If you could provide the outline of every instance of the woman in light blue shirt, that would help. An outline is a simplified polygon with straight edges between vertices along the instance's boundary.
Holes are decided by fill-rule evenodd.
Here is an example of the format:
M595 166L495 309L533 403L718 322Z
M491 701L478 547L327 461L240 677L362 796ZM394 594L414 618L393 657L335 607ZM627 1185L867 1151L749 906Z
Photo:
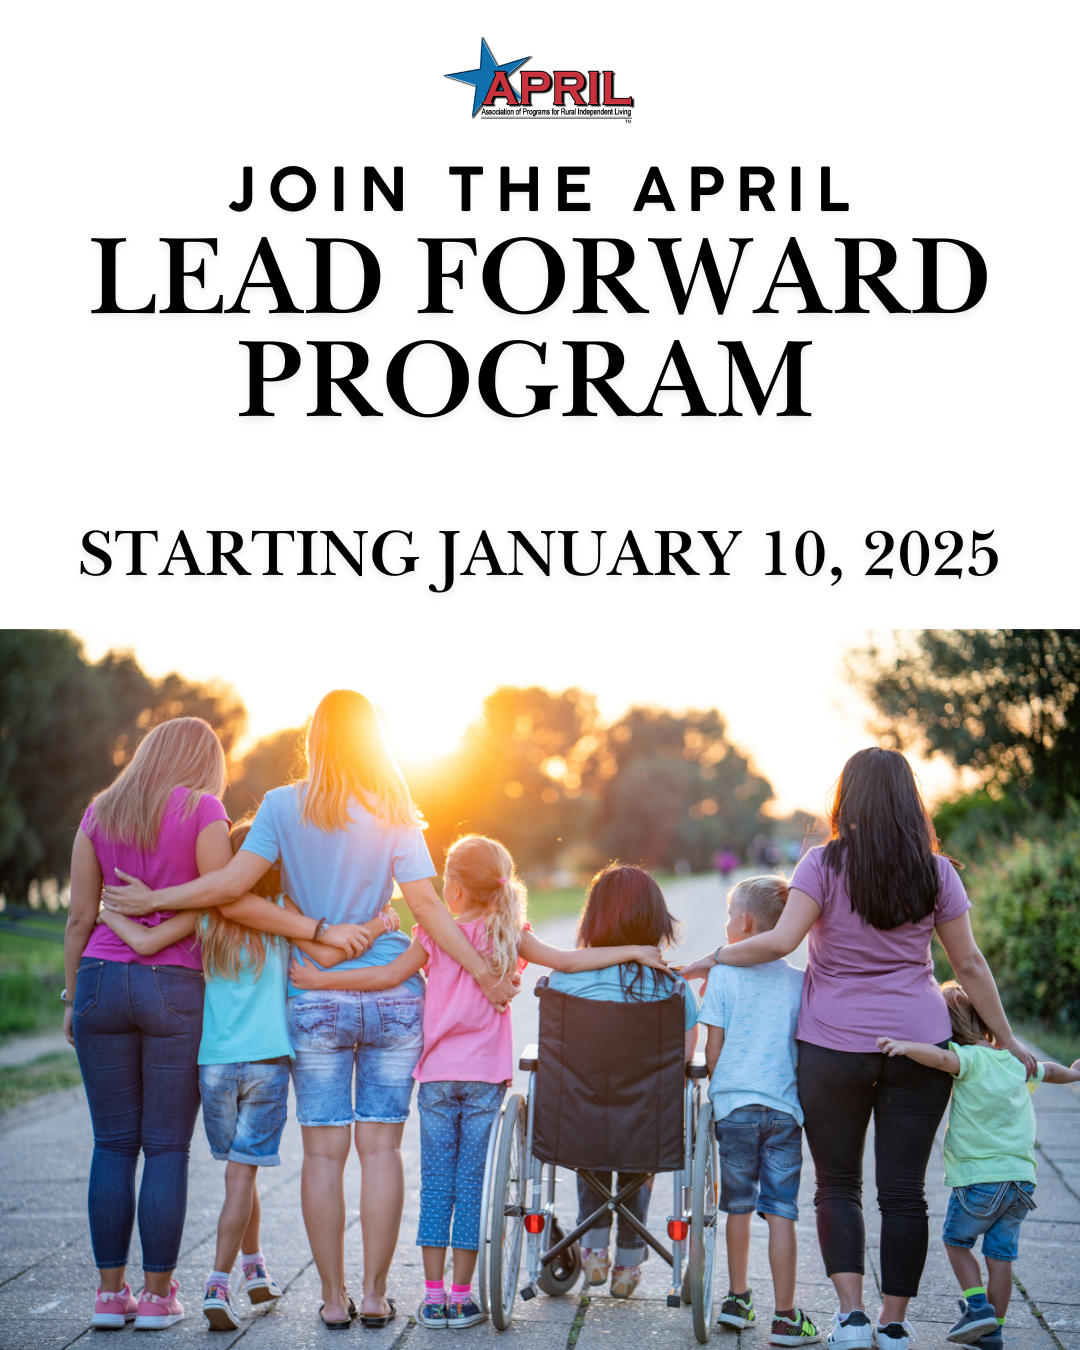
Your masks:
M431 883L436 871L422 837L424 825L388 747L377 715L367 699L351 690L328 693L316 709L307 734L308 773L305 781L267 793L241 851L225 867L190 884L154 894L141 887L107 889L105 898L128 912L215 906L244 895L270 866L280 864L284 891L314 924L315 941L326 925L369 923L388 905L395 879L415 919L447 953L472 974L493 1004L503 1008L517 991L510 977L498 981L483 957L471 946L438 898ZM310 1244L323 1283L323 1319L329 1327L345 1327L356 1312L344 1285L345 1204L343 1178L353 1124L362 1170L360 1207L364 1262L364 1299L358 1315L367 1326L385 1326L397 1311L386 1295L386 1281L398 1234L405 1192L400 1146L413 1085L412 1072L422 1047L423 986L415 978L390 991L289 990L289 1025L295 1051L294 1081L304 1140L302 1199ZM340 967L389 964L407 945L402 935L388 932Z

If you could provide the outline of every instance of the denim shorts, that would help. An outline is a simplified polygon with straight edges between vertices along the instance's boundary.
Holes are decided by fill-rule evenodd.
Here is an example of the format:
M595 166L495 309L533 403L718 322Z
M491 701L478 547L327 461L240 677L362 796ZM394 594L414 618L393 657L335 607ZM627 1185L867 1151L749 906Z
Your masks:
M271 1063L233 1063L199 1066L199 1077L204 1126L213 1157L219 1161L230 1161L259 1166L276 1166L280 1164L278 1151L287 1116L290 1058L284 1056Z
M790 1114L757 1104L736 1109L715 1124L720 1156L720 1210L730 1214L757 1213L763 1217L768 1213L792 1220L798 1220L798 1199L802 1161L802 1129Z
M308 1127L349 1126L356 1122L402 1123L407 1120L414 1083L412 1074L423 1048L423 997L402 989L382 991L308 990L288 998L289 1033L295 1052L293 1073L299 1123Z
M1020 1225L1029 1212L1036 1207L1032 1197L1035 1188L1033 1182L1001 1182L979 1183L951 1189L941 1240L948 1246L971 1249L981 1234L983 1257L1011 1263L1017 1259Z

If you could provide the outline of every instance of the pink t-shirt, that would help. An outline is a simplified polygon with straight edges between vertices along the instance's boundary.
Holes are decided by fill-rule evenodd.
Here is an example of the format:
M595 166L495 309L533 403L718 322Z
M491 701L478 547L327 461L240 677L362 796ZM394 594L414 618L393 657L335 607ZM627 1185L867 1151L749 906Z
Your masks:
M511 1016L498 1012L479 987L472 975L439 947L419 925L412 933L428 953L427 982L423 1021L424 1049L412 1075L418 1082L447 1081L505 1082L513 1077L513 1026ZM473 947L482 952L487 949L484 918L457 925ZM519 958L517 969L523 971L528 963Z
M873 929L852 909L843 869L839 875L823 866L824 847L815 847L798 864L790 885L808 894L821 908L821 915L808 932L809 953L796 1037L812 1044L843 1051L875 1052L880 1035L936 1044L952 1037L949 1011L934 977L930 943L935 926L959 917L971 907L960 878L948 859L938 854L936 861L941 884L935 911L919 921L888 930Z
M157 847L150 852L129 844L111 842L93 828L93 804L88 808L79 827L91 841L106 884L124 884L114 871L117 866L155 890L194 881L199 875L196 859L196 841L202 830L215 821L229 819L221 801L204 792L192 812L185 814L182 810L191 790L181 786L174 789L167 802ZM201 970L200 944L194 936L173 944L150 956L138 955L104 924L97 924L85 949L85 955L118 962L181 966ZM134 919L145 926L155 927L174 913L164 910Z

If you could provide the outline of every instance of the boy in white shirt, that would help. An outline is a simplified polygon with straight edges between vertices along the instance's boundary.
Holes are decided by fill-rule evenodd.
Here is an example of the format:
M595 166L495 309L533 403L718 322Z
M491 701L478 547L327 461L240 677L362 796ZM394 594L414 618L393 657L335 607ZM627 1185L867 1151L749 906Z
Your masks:
M721 1160L720 1209L727 1214L726 1237L730 1286L718 1321L741 1330L754 1325L755 1313L747 1276L751 1223L755 1210L769 1224L769 1253L776 1307L769 1343L791 1347L821 1342L823 1335L795 1303L797 1244L795 1228L802 1159L802 1112L797 1095L795 1031L801 1002L803 972L781 959L751 967L716 966L710 973L699 1022L707 1025L706 1063L711 1075L710 1092ZM774 928L787 903L788 885L781 876L759 876L739 882L728 894L727 941L736 942Z

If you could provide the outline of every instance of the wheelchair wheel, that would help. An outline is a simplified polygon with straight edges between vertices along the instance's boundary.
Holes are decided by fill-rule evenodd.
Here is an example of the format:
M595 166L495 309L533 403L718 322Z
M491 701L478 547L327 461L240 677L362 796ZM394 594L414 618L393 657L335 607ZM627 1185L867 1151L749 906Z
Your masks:
M523 1240L526 1179L525 1134L526 1120L526 1100L519 1091L508 1096L497 1146L491 1205L490 1279L489 1288L490 1315L496 1328L503 1331L509 1326L517 1290Z
M713 1324L715 1251L716 1247L716 1189L719 1174L716 1142L712 1125L712 1104L706 1100L697 1117L693 1165L689 1268L695 1337L702 1345L709 1340Z
M582 1268L579 1243L575 1242L557 1258L545 1265L537 1279L538 1287L549 1296L560 1296L570 1292L580 1275ZM549 1246L561 1241L565 1234L553 1218L551 1226Z

